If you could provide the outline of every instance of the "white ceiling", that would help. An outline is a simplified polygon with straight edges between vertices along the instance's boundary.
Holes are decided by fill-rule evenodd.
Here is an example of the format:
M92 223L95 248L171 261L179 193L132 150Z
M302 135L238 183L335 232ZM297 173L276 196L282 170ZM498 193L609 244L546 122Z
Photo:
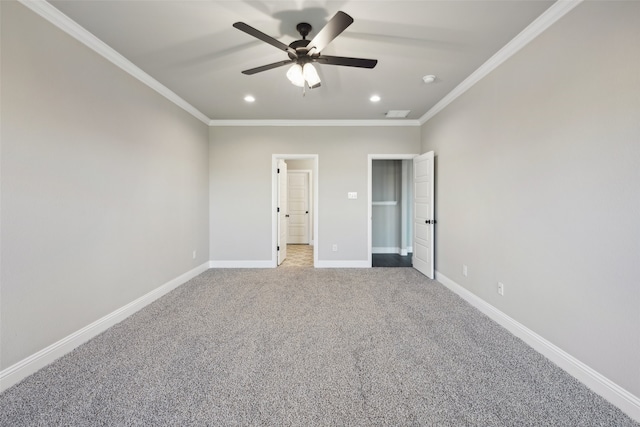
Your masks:
M384 120L387 110L411 110L407 120L417 120L552 5L554 1L505 1L371 1L355 0L333 1L178 1L172 0L66 1L51 0L51 4L212 120ZM317 64L322 81L322 87L304 93L285 78L287 66L248 76L240 73L244 70L287 59L287 54L232 27L233 22L242 21L286 44L300 38L295 29L298 22L309 22L313 27L311 39L339 9L347 13L356 20L321 53L329 55L379 59L375 69L365 69ZM437 75L436 81L428 85L421 80L427 74ZM374 93L381 97L381 102L373 103L368 100ZM257 99L253 104L242 99L250 93Z

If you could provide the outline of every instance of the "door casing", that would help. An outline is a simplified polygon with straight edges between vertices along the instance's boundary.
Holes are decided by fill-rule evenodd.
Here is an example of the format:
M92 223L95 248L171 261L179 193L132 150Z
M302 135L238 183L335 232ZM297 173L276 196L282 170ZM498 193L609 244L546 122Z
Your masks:
M318 266L318 250L320 238L318 233L319 215L317 214L319 211L318 191L319 185L319 154L272 154L272 248L271 266L276 269L277 265L278 218L277 212L278 198L278 187L277 168L279 160L288 160L309 159L313 160L313 168L312 173L313 177L312 184L312 197L313 201L312 205L313 227L313 235L314 243L313 247L314 267Z
M411 160L420 154L369 154L368 157L368 242L367 246L368 254L368 266L372 267L372 207L373 181L372 176L373 160Z

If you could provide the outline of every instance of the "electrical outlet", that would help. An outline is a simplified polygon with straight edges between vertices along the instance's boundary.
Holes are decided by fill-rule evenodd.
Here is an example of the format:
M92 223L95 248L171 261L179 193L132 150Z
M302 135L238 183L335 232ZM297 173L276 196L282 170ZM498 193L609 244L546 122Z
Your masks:
M332 251L337 252L338 250L338 246L337 244L333 244L332 247Z
M465 265L463 264L462 268L462 272L463 276L467 277L468 275L468 269L467 265Z
M504 284L500 282L498 282L497 287L497 291L499 295L504 296Z

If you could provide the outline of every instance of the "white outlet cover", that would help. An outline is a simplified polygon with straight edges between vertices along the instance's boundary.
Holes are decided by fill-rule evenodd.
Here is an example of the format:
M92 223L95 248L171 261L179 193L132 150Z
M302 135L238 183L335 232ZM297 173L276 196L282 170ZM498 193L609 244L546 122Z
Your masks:
M348 192L348 199L357 199L357 192Z

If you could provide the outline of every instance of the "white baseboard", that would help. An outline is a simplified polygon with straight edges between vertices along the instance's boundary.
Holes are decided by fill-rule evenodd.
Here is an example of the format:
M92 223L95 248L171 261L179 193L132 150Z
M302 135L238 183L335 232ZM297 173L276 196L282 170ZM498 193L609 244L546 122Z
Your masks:
M317 268L370 268L369 262L365 260L364 261L356 260L351 261L337 260L324 260L322 261L318 260L315 266Z
M436 270L435 276L436 280L457 294L483 313L502 326L510 332L521 339L534 349L549 359L595 392L620 409L636 421L640 422L640 398L634 395L539 335L526 327Z
M404 249L397 247L372 247L372 254L398 254L402 256L407 256L409 252L413 252L413 248L412 247L408 247Z
M278 265L274 261L270 260L266 261L258 260L211 260L209 263L209 268L274 268Z
M208 269L208 263L205 263L181 275L135 300L60 340L7 368L0 372L0 392L3 391L73 350L82 344L123 320L174 289L200 274Z
M276 266L273 261L257 261L253 260L233 261L215 261L213 260L209 262L209 268L275 268ZM314 266L316 268L370 268L368 261L350 261L336 260L334 261L329 260L325 261L317 261Z
M401 252L400 248L398 247L372 247L372 253L375 254L400 254Z

